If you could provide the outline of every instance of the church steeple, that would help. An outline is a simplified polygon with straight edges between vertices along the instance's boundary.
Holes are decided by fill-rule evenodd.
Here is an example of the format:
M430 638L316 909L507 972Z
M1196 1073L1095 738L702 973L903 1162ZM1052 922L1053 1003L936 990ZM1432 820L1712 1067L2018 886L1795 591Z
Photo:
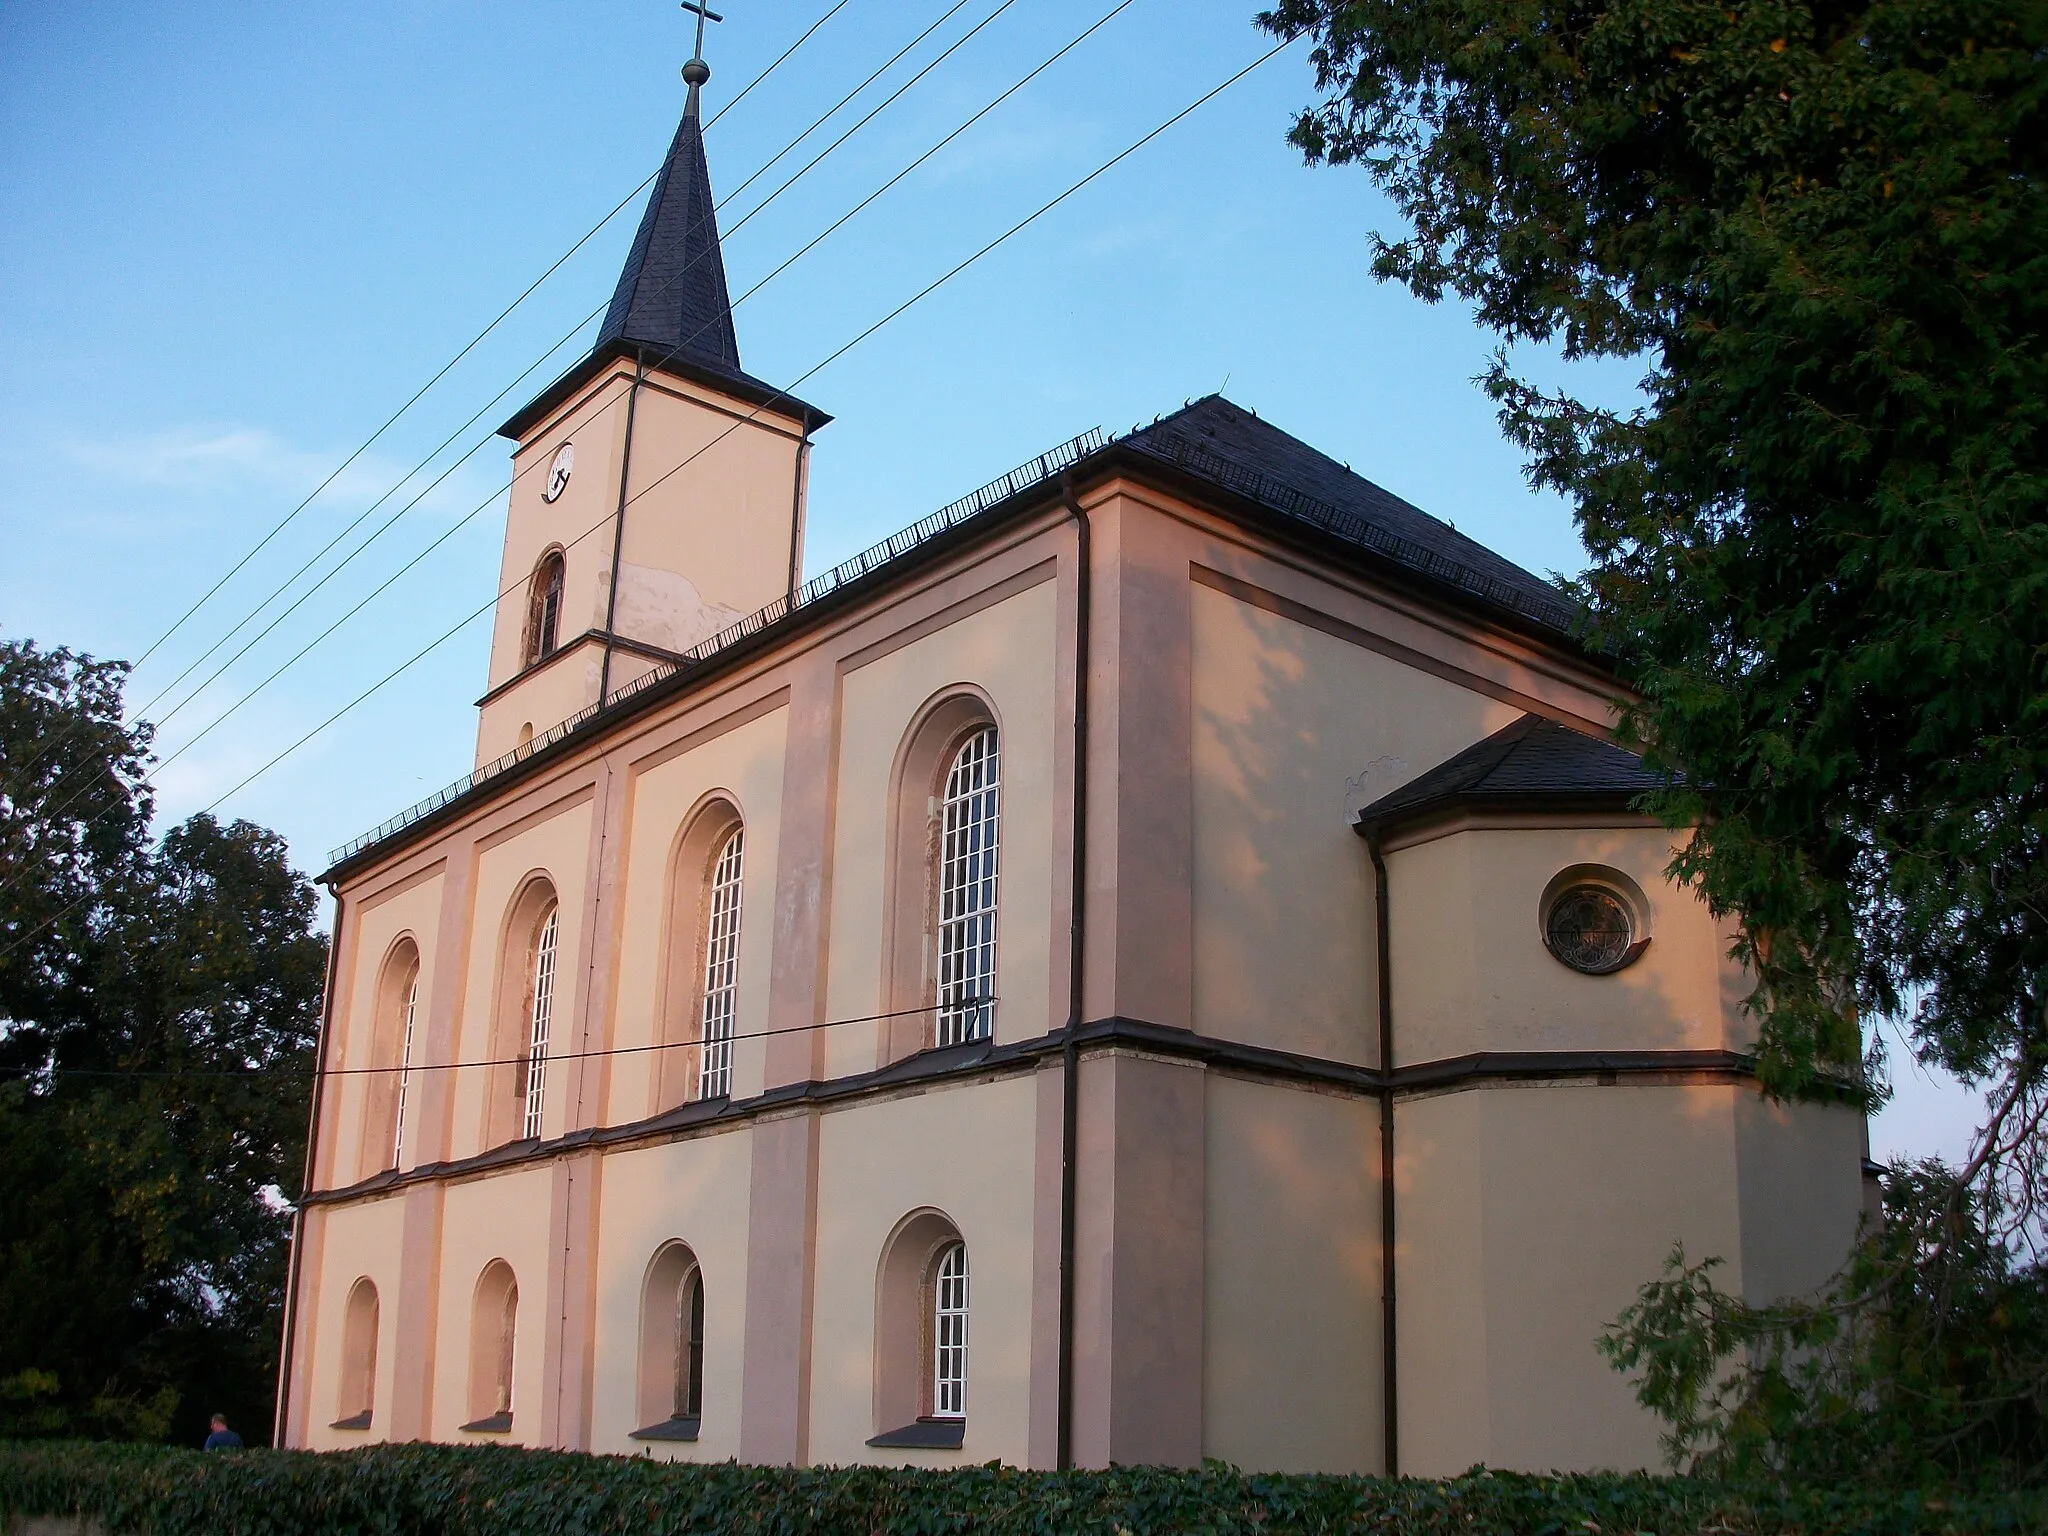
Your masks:
M701 87L711 76L702 55L704 21L721 19L698 3L684 5L698 15L696 53L682 69L688 90L685 112L654 188L596 342L597 351L619 341L672 352L678 360L736 375L741 370L704 149L699 107Z

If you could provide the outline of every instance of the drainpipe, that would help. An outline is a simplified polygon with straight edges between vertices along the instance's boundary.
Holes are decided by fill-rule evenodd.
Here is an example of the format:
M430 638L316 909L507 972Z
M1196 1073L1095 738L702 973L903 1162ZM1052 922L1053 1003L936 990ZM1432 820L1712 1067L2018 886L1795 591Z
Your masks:
M1361 827L1373 868L1377 910L1377 1010L1379 1057L1383 1080L1380 1096L1383 1396L1385 1476L1391 1478L1399 1476L1396 1278L1395 1143L1393 1074L1394 1068L1390 960L1390 911L1388 871L1377 832Z
M1091 609L1091 527L1088 515L1075 496L1070 473L1060 476L1060 496L1076 527L1076 623L1073 740L1073 833L1071 857L1070 1010L1062 1050L1062 1135L1057 1406L1057 1469L1064 1471L1073 1467L1074 1326L1077 1135L1078 1109L1078 1030L1082 1021L1085 942L1088 727Z
M315 1053L315 1078L310 1099L300 1202L294 1210L276 1401L273 1418L273 1446L282 1448L287 1424L305 1225L304 1201L313 1184L326 1051L331 1030L345 906L331 887L336 900L334 930L330 944Z
M804 497L806 459L811 445L807 431L797 447L793 485L791 536L787 578L787 606L794 609L798 583Z
M638 396L645 369L644 360L636 355L635 375L629 391L618 499L607 601L604 648L602 660L598 705L601 710L608 695L615 641L615 624L618 586L621 566L624 520L629 500L628 493L630 458Z

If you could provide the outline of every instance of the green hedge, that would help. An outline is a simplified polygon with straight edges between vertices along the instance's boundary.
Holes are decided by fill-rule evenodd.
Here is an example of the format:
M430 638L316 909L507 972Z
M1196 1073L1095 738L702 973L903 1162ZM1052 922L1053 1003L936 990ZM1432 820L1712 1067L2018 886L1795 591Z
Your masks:
M943 1472L866 1468L792 1470L721 1464L704 1466L516 1449L409 1445L340 1453L250 1451L214 1454L136 1446L0 1443L0 1517L87 1515L110 1532L184 1536L412 1536L581 1536L585 1533L788 1533L1098 1533L1102 1536L1160 1533L1361 1532L1392 1536L1542 1536L1629 1536L1762 1536L1766 1533L1999 1533L2048 1527L2048 1504L2032 1494L1949 1500L1848 1489L1748 1494L1695 1480L1642 1475L1532 1476L1475 1471L1448 1481L1248 1475L1217 1466L1193 1473L1141 1468L1067 1474L1021 1472L992 1465Z

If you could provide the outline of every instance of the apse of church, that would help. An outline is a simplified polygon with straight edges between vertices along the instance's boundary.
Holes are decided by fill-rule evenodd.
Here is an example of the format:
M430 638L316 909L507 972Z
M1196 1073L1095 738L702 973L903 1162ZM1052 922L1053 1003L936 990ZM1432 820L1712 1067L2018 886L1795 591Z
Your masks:
M803 568L808 454L828 415L742 369L702 143L703 60L593 350L506 424L515 472L474 773L334 856L335 942L308 1193L299 1216L283 1365L282 1443L325 1448L413 1438L771 1463L1233 1463L1247 1469L1420 1472L1655 1464L1658 1430L1593 1343L1678 1240L1757 1301L1819 1284L1846 1254L1864 1198L1864 1122L1845 1105L1772 1105L1757 1093L1729 932L1663 874L1679 838L1632 808L1654 779L1610 738L1620 688L1553 588L1251 413L1213 395L1120 438L1083 433L831 572Z

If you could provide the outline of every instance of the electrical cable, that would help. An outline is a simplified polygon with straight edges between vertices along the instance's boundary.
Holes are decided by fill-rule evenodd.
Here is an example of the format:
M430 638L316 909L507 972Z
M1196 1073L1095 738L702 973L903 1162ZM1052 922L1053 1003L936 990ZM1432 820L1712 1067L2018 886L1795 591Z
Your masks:
M770 398L770 403L790 398L790 392L859 345L923 299L1277 55L1294 41L1291 37L1275 45L1040 206L880 318ZM493 611L501 599L524 582L505 589L451 627L216 798L201 814L207 814L276 766L483 615ZM626 501L628 507L761 414L765 404L754 409ZM81 896L0 951L0 963L88 899ZM610 514L570 542L571 547L610 523Z
M820 244L830 235L1102 27L1135 0L1119 0L1120 2L857 203L823 231L772 271L755 283L728 307L734 310ZM316 647L351 617L386 590L422 559L446 542L483 511L495 505L508 488L495 489L489 497L461 517L426 547L417 552L368 594L346 610L325 629L315 636L239 699L155 765L159 770L179 758L230 716L238 711L286 670ZM304 602L362 553L385 532L388 531L403 515L428 495L451 474L493 438L495 433L482 438L453 463L448 466L433 480L368 537L369 537L288 607L272 619L256 636L254 636L233 656L212 674L170 712L153 723L159 727L192 700ZM923 78L943 60L1016 2L1007 0L867 114L746 214L734 227L734 231L804 174L814 167L913 85ZM508 384L495 398L471 417L463 427L444 441L443 446L465 430L514 388L521 380ZM674 357L709 328L708 321L666 353L654 365L657 368ZM552 350L520 376L522 380L571 338L591 316L586 316ZM610 522L610 514L564 547L572 547ZM894 57L898 59L932 30L929 27ZM526 469L516 472L511 483L514 486L538 465L529 465ZM367 517L368 511L326 547L331 549L333 545ZM864 82L825 115L828 116L868 82ZM509 587L495 597L492 605L518 588ZM685 274L675 273L659 292L665 292L667 287ZM139 712L144 714L154 705L154 699ZM429 461L442 450L439 447L429 456ZM369 510L373 510L381 504L384 497ZM307 566L300 567L302 574ZM4 894L4 888L0 888L0 894ZM956 11L960 8L958 5L953 8ZM869 83L875 76L869 76ZM610 402L604 409L610 409ZM288 580L296 580L296 575ZM593 317L598 311L591 312Z
M529 1052L517 1056L446 1063L421 1062L379 1067L309 1068L263 1065L234 1069L102 1069L53 1066L0 1068L0 1074L21 1077L76 1077L156 1079L217 1078L234 1080L267 1076L320 1078L391 1075L520 1065L531 1060ZM909 1009L727 1035L715 1040L666 1041L643 1045L546 1054L544 1063L622 1056L779 1036L956 1010L993 1008L997 997L972 997L953 1005L931 1004Z

